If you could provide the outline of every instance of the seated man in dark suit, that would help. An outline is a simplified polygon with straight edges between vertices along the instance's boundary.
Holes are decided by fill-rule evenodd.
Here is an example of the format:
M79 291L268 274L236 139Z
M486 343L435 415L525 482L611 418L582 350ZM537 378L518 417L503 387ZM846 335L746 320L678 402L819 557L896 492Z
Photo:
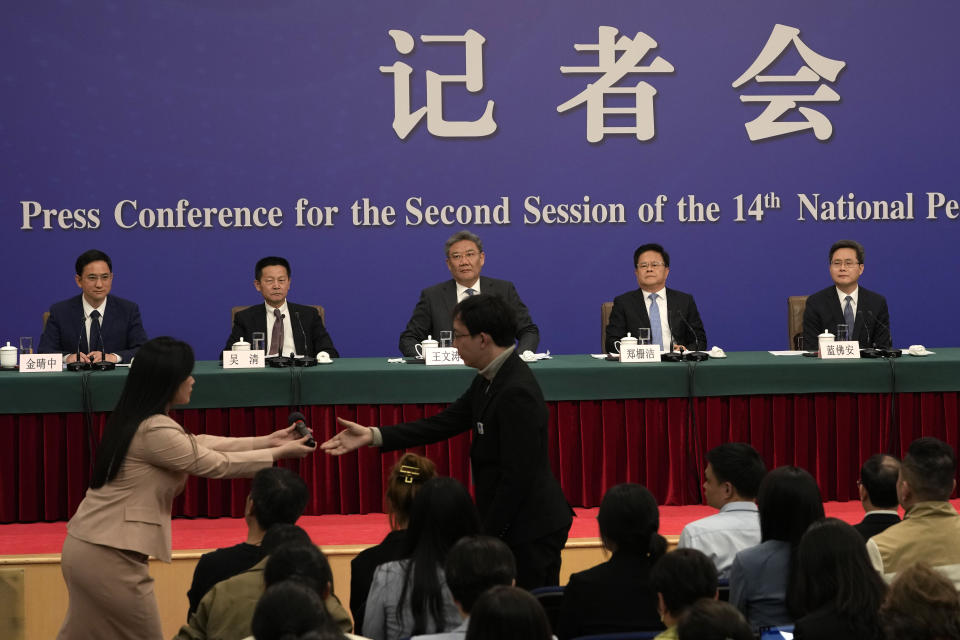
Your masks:
M835 243L830 249L829 266L834 285L811 295L807 299L803 319L803 348L815 351L818 347L818 335L825 330L835 335L837 331L837 325L846 324L850 340L857 340L862 348L890 348L891 344L889 312L885 298L881 295L858 286L858 280L864 270L864 248L857 241L842 240ZM844 339L837 335L836 340Z
M866 513L862 521L853 527L861 534L865 541L900 521L898 510L897 482L901 463L896 457L884 454L875 454L866 460L862 466L858 485L861 502Z
M231 334L223 350L230 350L234 342L242 338L251 343L253 332L265 333L265 348L268 356L287 355L293 352L312 358L320 352L326 352L332 359L339 356L316 308L287 302L286 298L291 282L291 273L288 261L281 257L269 256L258 261L255 268L255 286L264 298L264 304L251 306L236 313Z
M454 279L421 290L420 298L406 327L399 339L399 347L402 354L408 357L417 356L415 346L429 336L439 341L441 330L452 330L451 313L455 305L467 297L480 293L498 295L506 300L516 315L518 347L518 353L535 352L539 342L539 328L533 323L528 310L511 282L479 276L484 263L485 256L480 238L471 232L465 230L456 233L448 239L445 245L446 263Z
M109 296L113 281L112 262L105 252L90 249L79 256L75 264L77 286L82 290L82 294L55 304L50 308L50 314L39 343L39 353L64 353L66 362L98 362L103 360L129 363L141 345L148 341L137 304L115 296Z
M650 328L651 344L659 344L662 350L669 351L671 346L682 347L686 350L705 350L707 343L705 331L692 295L665 287L670 265L669 255L660 244L643 244L634 251L633 262L639 288L616 297L606 330L606 352L614 352L614 343L630 333L636 338L637 328ZM651 316L660 321L651 324Z

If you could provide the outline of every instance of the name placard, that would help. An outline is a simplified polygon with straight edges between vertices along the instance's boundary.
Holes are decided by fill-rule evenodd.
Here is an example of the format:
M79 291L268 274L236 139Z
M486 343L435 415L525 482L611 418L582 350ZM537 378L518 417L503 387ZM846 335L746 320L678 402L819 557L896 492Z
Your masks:
M823 359L860 359L860 347L858 341L836 341L822 345L819 356Z
M660 362L660 349L655 345L639 345L635 347L622 348L620 354L620 363L641 363Z
M431 348L424 349L424 356L425 364L429 366L439 366L458 365L463 366L464 364L460 357L456 347L443 347Z
M232 369L265 368L265 350L249 350L231 351L223 351L223 369Z
M24 373L47 372L61 372L63 369L63 355L60 353L51 353L47 354L21 354L19 360L19 372Z

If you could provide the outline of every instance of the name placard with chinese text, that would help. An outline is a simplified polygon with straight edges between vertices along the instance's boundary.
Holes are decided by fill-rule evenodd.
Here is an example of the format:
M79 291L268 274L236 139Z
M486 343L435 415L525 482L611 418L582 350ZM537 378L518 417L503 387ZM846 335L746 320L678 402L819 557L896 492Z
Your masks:
M820 357L823 359L860 359L860 347L858 341L836 341L824 345L821 350Z
M241 351L223 351L223 369L265 368L265 350L243 350Z
M658 347L654 345L641 345L636 347L630 347L622 349L620 355L620 362L625 363L639 363L660 362L660 351Z
M63 355L59 353L51 353L47 354L22 354L19 359L19 372L24 373L47 372L61 372L63 369Z
M424 357L426 365L431 366L460 365L464 365L455 347L447 347L429 348L429 347L424 350Z

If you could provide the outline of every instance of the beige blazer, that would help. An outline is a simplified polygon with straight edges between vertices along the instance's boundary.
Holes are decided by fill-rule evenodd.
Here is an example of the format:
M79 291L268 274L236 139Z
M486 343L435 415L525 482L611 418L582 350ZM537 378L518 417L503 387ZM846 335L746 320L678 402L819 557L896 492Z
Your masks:
M175 421L164 415L154 415L142 422L132 440L122 467L115 479L97 489L89 488L77 511L68 524L68 533L76 538L93 543L150 555L165 562L171 562L171 513L173 500L184 488L188 474L211 478L251 477L260 469L273 465L273 456L269 449L252 450L254 438L237 438L202 435L191 436Z

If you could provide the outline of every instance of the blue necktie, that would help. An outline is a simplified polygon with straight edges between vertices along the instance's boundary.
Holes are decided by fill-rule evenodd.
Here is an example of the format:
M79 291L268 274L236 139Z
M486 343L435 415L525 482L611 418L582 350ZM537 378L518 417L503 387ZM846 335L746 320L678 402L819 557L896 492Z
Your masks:
M87 345L90 347L90 351L103 351L101 328L99 318L102 316L98 310L93 310L90 315L91 319L90 338Z
M467 297L473 296L477 293L474 289L470 288L467 288L464 292Z
M660 346L661 350L664 349L659 307L657 302L658 294L654 293L649 295L650 302L649 315L652 343Z
M852 306L852 296L848 295L844 298L846 302L843 313L845 322L847 325L847 336L842 338L838 336L838 340L843 339L848 340L852 338L855 320L855 318Z

